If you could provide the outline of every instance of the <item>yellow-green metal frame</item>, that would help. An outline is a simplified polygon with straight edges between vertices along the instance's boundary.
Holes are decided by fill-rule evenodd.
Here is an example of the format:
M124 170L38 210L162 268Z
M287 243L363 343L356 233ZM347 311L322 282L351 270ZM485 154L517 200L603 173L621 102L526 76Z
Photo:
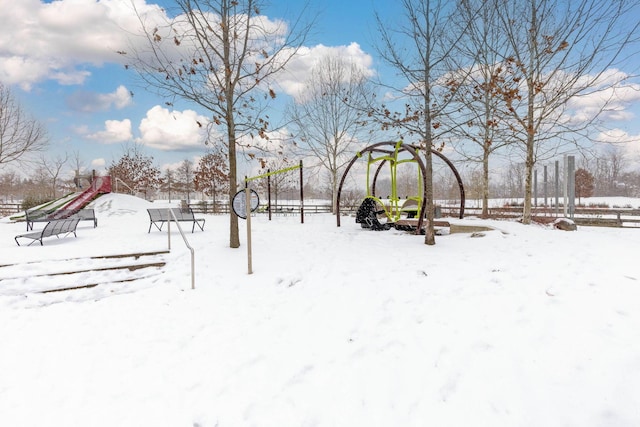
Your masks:
M390 222L395 222L401 218L402 210L402 206L400 206L400 199L397 192L397 169L398 165L408 163L413 163L417 165L418 163L414 158L406 159L398 159L399 153L403 144L402 139L395 144L393 152L380 156L374 157L372 151L368 152L366 179L367 187L367 193L366 197L372 199L384 209L385 215ZM380 162L388 162L390 167L391 194L386 204L372 192L373 184L371 180L371 166ZM420 195L422 192L423 182L422 174L418 166L418 175L417 177L418 187L418 196L407 197L407 200L415 200L417 203L417 210L420 211L424 199ZM379 170L382 165L377 169Z

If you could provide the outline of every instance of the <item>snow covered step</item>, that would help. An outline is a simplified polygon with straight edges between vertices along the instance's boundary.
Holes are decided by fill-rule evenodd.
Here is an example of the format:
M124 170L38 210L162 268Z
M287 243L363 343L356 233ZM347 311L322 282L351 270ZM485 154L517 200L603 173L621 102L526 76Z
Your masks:
M153 253L114 255L86 258L76 258L60 260L47 260L36 262L0 266L0 296L14 296L37 293L45 293L95 287L99 285L127 283L161 274L166 263L163 256L167 252L155 252Z
M141 260L140 263L163 262L166 251L157 252L122 254L75 258L55 259L12 264L0 265L0 281L8 278L29 277L44 275L54 275L93 270L107 269L111 268L116 269L120 266L129 264L130 265Z

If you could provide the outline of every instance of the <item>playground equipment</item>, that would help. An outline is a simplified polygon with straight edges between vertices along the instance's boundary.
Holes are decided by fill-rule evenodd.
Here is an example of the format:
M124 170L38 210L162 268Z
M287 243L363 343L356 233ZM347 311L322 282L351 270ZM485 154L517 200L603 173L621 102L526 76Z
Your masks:
M293 166L274 171L269 170L264 174L252 177L245 177L245 189L238 192L234 198L232 206L237 216L241 218L246 219L248 274L253 274L252 263L251 214L259 205L259 199L258 195L251 187L251 182L263 178L267 178L267 187L268 203L267 207L270 221L272 219L271 214L271 176L286 173L292 171L299 170L300 198L300 207L301 223L304 223L304 208L303 175L303 163L301 160L298 165ZM247 211L243 216L242 210Z
M356 222L361 223L363 228L370 228L374 230L385 230L392 227L405 230L414 230L418 233L422 231L427 203L426 184L426 168L420 154L422 149L414 145L390 141L373 144L358 152L347 166L340 182L337 195L337 226L340 226L340 200L342 188L349 171L358 159L365 157L367 161L366 179L367 183L367 193L356 215ZM417 179L418 189L417 194L402 199L398 196L397 185L397 167L403 164L414 164L417 169ZM391 195L384 200L376 195L376 182L384 164L388 164L390 169ZM463 218L464 214L465 196L464 189L460 175L452 163L439 151L431 149L431 153L444 161L454 173L460 189L460 207L459 218ZM378 220L379 216L386 217L386 222L382 223Z
M74 214L82 209L99 195L111 192L111 178L107 176L105 177L95 177L89 186L83 191L79 193L73 193L32 208L30 210L34 217L41 217L51 219L62 219ZM11 220L26 220L26 215L23 211L23 213L10 217Z
M300 159L299 164L274 171L269 170L268 168L267 173L251 177L245 177L245 185L248 187L251 182L265 178L267 179L267 205L266 209L268 213L268 219L272 220L272 202L271 195L272 191L271 186L271 176L277 175L299 170L299 203L301 223L304 223L304 194L303 171L303 161Z
M94 198L100 194L111 193L111 179L108 177L94 177L90 186L76 197L70 202L61 208L67 211L75 212L81 209L94 199Z

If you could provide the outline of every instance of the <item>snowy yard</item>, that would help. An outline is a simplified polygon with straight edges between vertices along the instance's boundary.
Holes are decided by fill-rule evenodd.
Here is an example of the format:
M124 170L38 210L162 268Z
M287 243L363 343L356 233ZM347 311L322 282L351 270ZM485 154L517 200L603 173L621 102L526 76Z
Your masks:
M186 234L195 251L196 290L190 290L190 255L174 226L171 253L162 257L167 266L140 273L138 281L109 284L119 273L103 271L90 272L86 283L102 283L92 288L43 294L36 291L52 286L50 277L37 276L53 269L88 269L88 256L166 250L167 233L149 229L146 208L159 206L132 197L109 194L94 201L99 227L81 221L77 238L47 239L42 246L17 247L13 236L25 232L25 224L0 220L0 426L209 427L367 426L639 426L640 418L640 230L580 227L575 233L505 221L451 220L456 223L488 225L496 229L474 239L464 232L438 237L436 246L424 246L423 237L393 230L380 232L365 230L348 217L338 229L331 214L306 215L304 225L297 216L253 217L253 274L248 276L245 224L241 219L241 249L228 249L228 216L205 215L205 230Z

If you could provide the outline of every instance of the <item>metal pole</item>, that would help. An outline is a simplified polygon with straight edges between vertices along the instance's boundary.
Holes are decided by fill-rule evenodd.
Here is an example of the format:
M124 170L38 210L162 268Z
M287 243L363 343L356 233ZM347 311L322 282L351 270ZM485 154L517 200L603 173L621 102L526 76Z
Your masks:
M245 188L246 204L246 217L247 239L247 245L248 267L248 274L252 274L252 255L251 232L251 194L250 187L248 181Z
M171 249L171 220L175 221L178 230L186 246L189 250L191 255L191 289L195 289L195 251L188 242L188 241L176 217L171 208L167 208L167 222L168 246L169 252Z
M271 195L271 186L270 169L268 169L267 172L267 183L268 203L268 218L270 222L272 219Z
M543 171L544 187L543 185L544 195L544 204L545 208L548 208L548 188L547 186L548 182L547 165L545 165Z
M304 223L304 195L303 186L304 188L303 179L303 162L304 161L300 160L300 180L299 178L300 184L300 205L301 223Z
M538 178L537 169L534 169L534 207L538 208Z
M563 204L563 213L565 217L568 216L568 181L568 162L567 157L568 156L564 155L564 168L563 173L564 177L563 188L564 189L563 198L564 203Z
M559 161L556 160L555 163L555 215L558 216L559 212Z
M568 187L569 209L569 217L574 219L575 209L575 156L568 156Z
M168 247L168 250L171 251L171 212L169 207L167 210L167 220L168 218L167 225Z

